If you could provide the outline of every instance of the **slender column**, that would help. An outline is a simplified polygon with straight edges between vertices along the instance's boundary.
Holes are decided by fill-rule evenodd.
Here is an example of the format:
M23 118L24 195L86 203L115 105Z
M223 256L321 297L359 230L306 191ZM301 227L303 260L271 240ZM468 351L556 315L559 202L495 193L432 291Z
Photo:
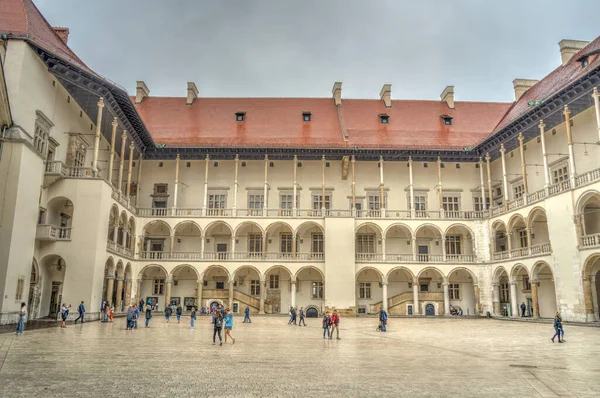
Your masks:
M443 284L444 298L444 316L448 316L452 315L450 313L449 286L448 282L444 282Z
M204 256L205 246L205 242L206 238L204 234L202 234L201 247L201 252L200 256L203 260Z
M446 238L444 237L442 237L442 250L443 262L446 262L447 255L446 250Z
M170 277L168 277L165 282L166 283L165 294L165 310L166 308L166 307L170 306L171 302L171 296L172 282L172 278Z
M599 317L599 310L598 295L596 281L596 277L595 275L591 275L590 277L589 275L589 280L591 289L592 301L593 321L598 321Z
M205 217L206 215L207 204L208 192L208 177L209 163L210 157L208 153L205 158L205 169L204 188L203 205L202 212Z
M416 215L414 201L414 195L413 174L413 164L412 157L409 157L408 161L409 175L409 208L411 212L411 218L413 218L414 219ZM413 249L413 254L414 252L414 247Z
M595 321L594 312L594 307L593 302L591 285L590 276L583 276L583 284L584 298L586 317L586 321L591 322Z
M475 314L476 316L480 314L481 313L480 294L480 289L478 285L476 284L474 284L474 292L475 310Z
M500 311L499 290L499 283L494 283L492 284L493 292L492 291L493 310L495 315L498 316L500 315Z
M138 160L138 168L136 190L136 195L135 206L138 207L140 202L140 198L139 200L140 194L141 185L142 169L142 163L143 157L141 153L140 154Z
M109 160L108 175L108 180L111 185L112 185L113 167L115 152L116 132L118 124L117 119L117 117L114 117L112 124L112 130L110 148Z
M297 235L294 233L292 233L292 258L294 258L294 260L297 256L297 252L296 248L297 242Z
M175 182L173 198L173 213L175 214L176 208L177 210L178 196L179 174L180 162L180 156L178 153L176 157L175 172Z
M413 315L418 315L420 314L419 303L419 284L417 279L414 279L413 284Z
M416 240L416 236L412 236L411 240L412 246L412 251L413 261L416 261L417 259L417 253Z
M236 154L235 159L234 180L234 186L233 207L233 216L235 217L237 214L237 199L239 187L238 181L239 171L239 156L240 155Z
M234 288L233 281L229 281L229 307L231 310L233 306L234 294ZM260 294L261 292L261 298L262 296L262 290L261 288ZM262 288L262 286L260 287Z
M130 143L129 150L130 148L129 155L128 174L127 181L126 192L126 196L128 203L130 200L130 192L132 173L133 161L133 157L134 145Z
M525 160L524 149L524 137L522 133L519 133L518 139L519 141L519 147L521 163L521 167L523 182L524 191L523 196L523 204L527 204L528 185L527 182L527 173Z
M124 167L125 155L126 142L127 138L126 131L124 129L121 138L121 145L120 162L119 167L118 180L117 184L119 193L123 192L122 191L123 171Z
M97 116L95 137L94 144L94 151L92 167L93 176L97 176L97 167L99 150L101 131L102 114L103 112L104 102L101 96L97 104L98 109Z
M325 216L326 207L325 204L325 175L326 159L324 155L322 157L322 209L322 215Z
M114 286L115 275L111 274L110 273L107 277L107 286L106 297L106 301L110 304L112 303L112 299Z
M123 290L123 281L124 283L123 277L117 277L116 297L115 310L117 311L121 311L122 292Z
M544 172L545 184L545 190L547 191L550 184L550 178L548 160L548 156L546 148L545 135L545 125L542 119L538 125L540 132L540 139L542 151L543 161ZM545 193L548 195L548 192Z
M175 237L176 236L172 235L170 237L170 249L169 251L170 255L170 259L174 258L173 257L174 249Z
M136 299L136 305L140 301L142 297L141 295L141 291L142 279L137 279L137 288L135 297Z
M295 308L296 306L296 281L292 280L291 283L291 306Z
M204 283L203 278L203 276L201 276L197 283L197 290L196 303L200 308L203 307L202 301L203 287Z
M326 284L324 280L323 283L323 297L321 303L321 311L324 312L325 312L326 306Z
M385 201L384 177L383 171L384 161L382 156L380 156L380 162L379 160L380 168L380 203L381 217L385 219L385 210L386 206ZM384 253L384 259L385 257L385 251Z
M298 160L297 155L294 155L293 163L293 196L292 201L293 199L292 208L292 213L293 217L297 217L297 166ZM295 252L295 247L293 248L294 252ZM295 241L295 237L294 235L294 239Z
M124 307L127 308L131 303L131 281L127 279L124 283L125 289Z
M383 296L382 305L383 309L387 314L388 308L388 286L387 282L383 282L382 284Z
M267 217L268 203L268 169L269 163L267 154L265 154L265 159L264 180L264 191L263 212L263 216Z
M532 280L531 282L532 302L534 315L532 316L535 318L539 318L539 311L538 290L537 292L538 285L538 281L536 280Z
M598 138L598 142L600 142L600 94L597 88L598 87L594 87L592 96L594 101L595 111L597 126Z
M259 300L260 298L259 305L259 314L265 314L265 292L266 284L263 282L265 281L260 281L260 289Z
M480 157L479 162L480 182L480 186L482 202L482 213L487 208L486 205L486 191L484 181L483 166L483 162L482 157ZM490 203L491 201L491 195L490 197Z
M532 232L531 228L526 228L527 243L527 247L530 248L532 245L531 238L532 240Z
M519 316L519 311L517 299L517 282L515 281L511 281L510 284L510 295L511 309L511 313L513 318L518 318Z
M382 236L382 257L383 261L386 261L386 240L385 236Z
M115 222L113 234L113 242L116 244L118 244L117 240L118 238L118 230L119 228L118 224L118 220L115 220Z
M266 257L267 255L267 251L268 235L266 231L265 232L262 237L263 241L262 250L263 248L263 257Z
M488 193L489 198L490 202L490 207L494 206L493 205L493 191L492 186L491 165L491 158L489 153L487 153L486 156L487 171ZM484 202L484 207L485 209L486 205Z
M232 236L230 240L230 245L231 259L235 259L235 249L236 241L235 236Z
M503 174L503 183L504 199L504 203L505 209L508 209L508 186L507 173L505 155L506 150L505 149L504 144L501 144L500 151L501 155L501 159Z
M512 232L507 232L506 235L507 239L507 243L509 255L509 258L512 258Z
M353 217L356 217L356 191L355 170L355 156L353 155L351 159L352 184L351 186L352 196L352 213Z
M570 175L571 187L574 188L575 186L576 168L574 154L574 145L572 137L571 121L570 116L570 111L567 105L565 105L563 113L565 117L565 121L568 143L569 159L570 171Z
M438 185L439 205L440 217L442 218L444 217L443 200L442 178L441 165L441 159L439 156L437 161L438 173Z

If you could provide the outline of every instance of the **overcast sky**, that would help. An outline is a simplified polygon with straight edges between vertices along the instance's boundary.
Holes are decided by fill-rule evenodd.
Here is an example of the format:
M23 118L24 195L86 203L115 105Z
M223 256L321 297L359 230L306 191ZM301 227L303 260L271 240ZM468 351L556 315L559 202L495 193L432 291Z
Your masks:
M69 45L92 69L116 82L133 94L136 80L144 80L154 96L186 96L186 81L195 81L202 97L329 97L334 81L343 81L342 98L378 98L382 84L391 82L393 99L437 99L446 85L454 85L457 100L513 101L512 80L516 78L540 79L560 64L558 43L562 38L592 40L599 35L600 0L502 0L498 1L434 0L407 1L393 0L301 0L294 1L276 0L213 0L209 1L119 0L86 1L76 0L34 0L52 26L67 26L70 30Z

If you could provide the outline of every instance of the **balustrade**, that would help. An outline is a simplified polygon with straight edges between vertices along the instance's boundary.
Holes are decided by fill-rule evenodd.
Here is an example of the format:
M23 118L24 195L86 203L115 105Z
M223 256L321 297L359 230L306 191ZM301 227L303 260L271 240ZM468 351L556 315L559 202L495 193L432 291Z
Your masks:
M71 241L71 227L60 227L48 224L44 225L38 225L36 232L36 239L40 240L57 241Z

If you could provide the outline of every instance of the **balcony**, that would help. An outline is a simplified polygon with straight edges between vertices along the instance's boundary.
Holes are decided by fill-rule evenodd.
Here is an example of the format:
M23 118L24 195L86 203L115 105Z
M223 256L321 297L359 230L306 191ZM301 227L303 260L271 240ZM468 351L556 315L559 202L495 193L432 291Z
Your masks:
M259 252L237 252L233 253L227 252L172 252L174 253L155 251L146 251L141 253L141 260L148 260L207 261L215 260L216 261L282 261L286 262L301 261L320 262L324 261L324 253L291 253L269 252L265 253Z
M409 253L403 254L392 254L370 253L356 253L355 256L357 262L386 263L457 263L461 264L470 263L476 263L476 255L450 254L446 255L446 259L444 261L444 255L440 254L418 254L415 256Z
M135 207L135 206L132 205L128 199L127 201L126 195L114 189L113 188L112 197L113 199L119 203L133 214L138 216L138 212ZM157 210L168 210L166 209L154 209Z
M596 169L594 170L593 170L577 176L575 180L576 184L577 188L578 187L600 180L600 169Z
M107 250L116 254L117 254L121 255L125 257L132 258L133 254L130 248L125 247L109 240L107 243Z
M68 166L62 162L58 161L48 161L46 164L46 168L44 176L44 180L43 185L45 189L60 179L65 178L93 178L92 168L82 167L76 167Z
M38 225L36 232L36 239L42 241L71 241L71 227L59 227L52 225L45 224L47 225Z
M493 261L502 261L512 259L519 259L538 256L542 255L551 254L552 250L550 242L540 244L527 247L519 248L508 251L497 252L493 253L492 257Z
M600 234L595 234L591 235L586 235L582 236L581 241L581 248L591 248L600 247Z

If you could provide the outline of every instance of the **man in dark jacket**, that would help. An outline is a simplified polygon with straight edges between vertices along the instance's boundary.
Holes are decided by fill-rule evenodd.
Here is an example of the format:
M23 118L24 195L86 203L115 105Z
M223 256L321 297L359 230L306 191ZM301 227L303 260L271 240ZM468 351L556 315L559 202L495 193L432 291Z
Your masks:
M380 306L379 315L379 321L381 322L381 326L380 330L383 332L386 332L387 312L382 308Z
M171 314L172 314L172 310L170 306L166 306L164 312L166 321L168 324Z
M243 323L247 323L245 322L251 323L250 315L250 311L249 306L246 306L245 311L245 313Z
M134 320L136 315L133 306L130 306L127 311L126 313L127 321L127 325L126 330L130 330L133 328Z
M526 306L524 302L523 301L520 307L521 309L521 317L525 317Z
M80 305L78 307L78 311L79 315L78 318L75 319L74 323L77 323L78 320L81 319L81 323L84 323L84 314L85 312L84 301L81 301Z
M180 319L182 314L182 309L181 305L178 305L176 309L176 315L178 323L178 324L180 323Z

